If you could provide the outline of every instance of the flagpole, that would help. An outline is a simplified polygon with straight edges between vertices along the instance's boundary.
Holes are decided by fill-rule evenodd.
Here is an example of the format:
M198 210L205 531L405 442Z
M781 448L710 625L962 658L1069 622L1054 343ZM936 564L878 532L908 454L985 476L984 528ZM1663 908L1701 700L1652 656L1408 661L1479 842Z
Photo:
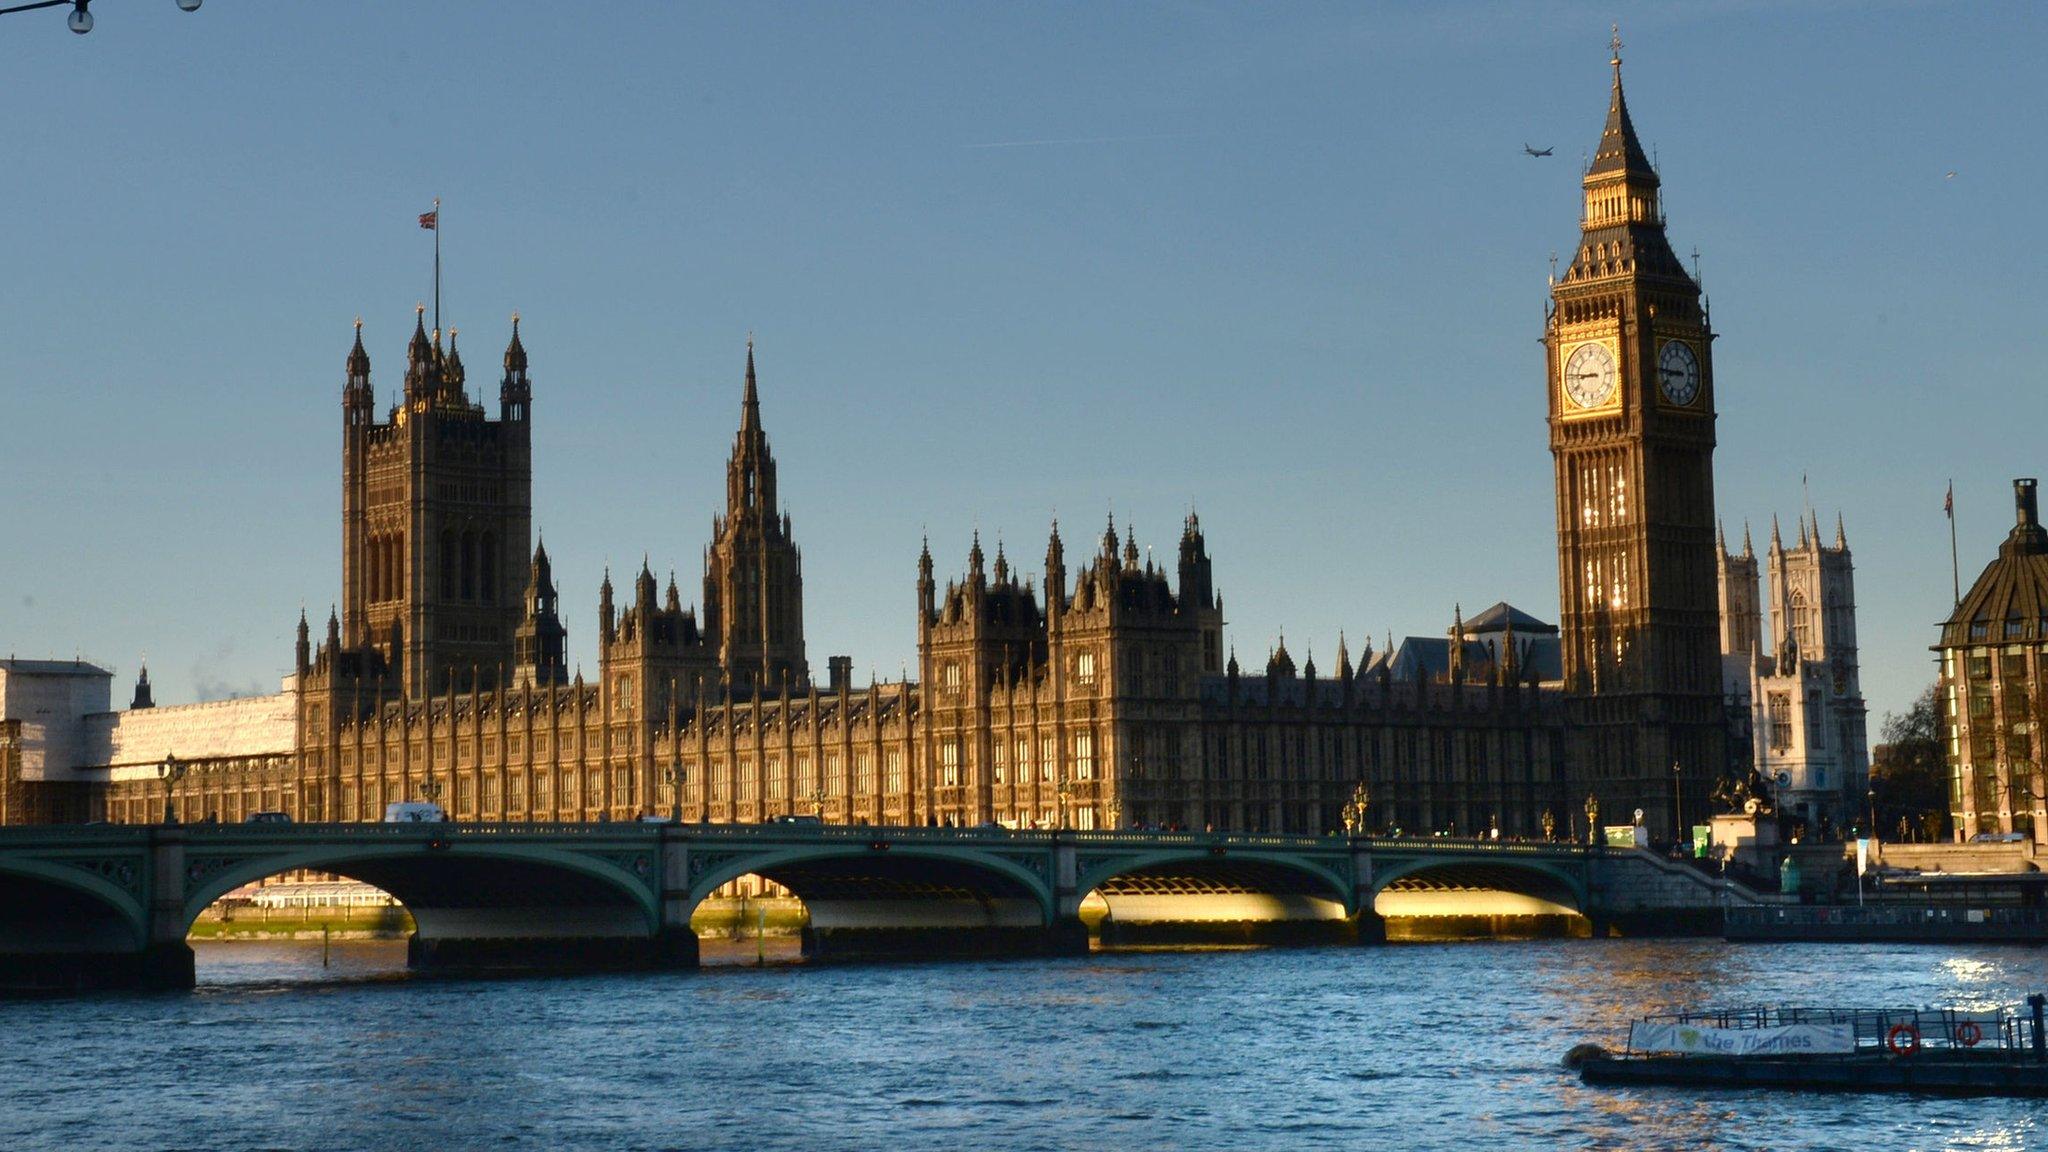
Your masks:
M441 271L440 251L441 243L441 226L439 218L440 200L434 197L434 224L435 245L434 258L434 303L436 340L438 344L441 327L441 309L440 305Z
M1959 578L1955 520L1953 508L1953 482L1951 478L1948 487L1948 492L1945 507L1949 521L1951 534L1952 584L1952 596L1955 606L1960 606Z

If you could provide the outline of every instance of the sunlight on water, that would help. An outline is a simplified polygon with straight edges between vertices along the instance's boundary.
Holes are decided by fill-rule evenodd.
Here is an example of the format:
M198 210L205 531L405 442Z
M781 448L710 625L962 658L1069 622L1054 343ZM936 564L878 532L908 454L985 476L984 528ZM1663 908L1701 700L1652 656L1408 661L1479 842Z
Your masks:
M2048 983L2048 956L2026 948L1728 946L1718 942L1556 940L1321 949L1119 953L1056 961L754 968L754 942L724 947L726 965L696 973L476 981L410 978L401 941L337 942L323 958L317 942L200 945L201 988L188 994L1 1003L0 1147L415 1148L979 1148L1404 1149L1659 1148L2020 1149L2048 1144L2048 1104L2023 1101L1588 1089L1558 1067L1562 1051L1580 1040L1618 1041L1632 1016L1682 1007L1758 1003L1925 1005L2016 1001Z

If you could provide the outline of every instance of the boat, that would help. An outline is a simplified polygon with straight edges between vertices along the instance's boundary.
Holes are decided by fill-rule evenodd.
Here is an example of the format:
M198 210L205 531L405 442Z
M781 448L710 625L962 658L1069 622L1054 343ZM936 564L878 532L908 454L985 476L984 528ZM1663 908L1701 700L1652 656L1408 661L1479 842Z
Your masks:
M1588 1085L1918 1093L1957 1096L2048 1096L2048 1035L2043 1019L2048 997L2033 995L2022 1009L1846 1009L1778 1007L1695 1011L1646 1017L1632 1022L1626 1046L1619 1053L1595 1044L1580 1044L1564 1060Z

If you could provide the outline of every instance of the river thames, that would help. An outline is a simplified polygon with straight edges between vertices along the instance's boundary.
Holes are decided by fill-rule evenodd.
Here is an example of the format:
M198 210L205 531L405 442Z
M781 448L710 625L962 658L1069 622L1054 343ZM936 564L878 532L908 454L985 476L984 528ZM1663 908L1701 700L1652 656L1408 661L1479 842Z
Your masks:
M1559 1068L1559 1056L1580 1039L1617 1040L1634 1014L1691 1006L1766 1003L1902 1006L2009 1003L2048 986L2048 951L2009 947L1737 946L1703 940L1555 940L1315 949L1117 952L1076 959L824 967L730 963L692 973L475 981L406 978L402 943L339 944L325 969L318 944L199 944L200 988L188 993L0 1002L0 1148L423 1149L907 1148L911 1149L1734 1148L1881 1150L2048 1147L2048 1102L1587 1089Z

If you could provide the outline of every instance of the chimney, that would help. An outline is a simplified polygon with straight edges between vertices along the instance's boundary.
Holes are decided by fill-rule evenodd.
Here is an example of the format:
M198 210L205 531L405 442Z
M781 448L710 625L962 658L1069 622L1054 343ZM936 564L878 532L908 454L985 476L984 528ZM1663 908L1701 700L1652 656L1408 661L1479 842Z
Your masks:
M848 690L851 684L852 657L843 655L828 657L829 679L829 691L837 693Z
M2037 480L2033 478L2018 478L2013 481L2016 509L2016 526L2022 528L2034 527L2039 523L2037 499Z

